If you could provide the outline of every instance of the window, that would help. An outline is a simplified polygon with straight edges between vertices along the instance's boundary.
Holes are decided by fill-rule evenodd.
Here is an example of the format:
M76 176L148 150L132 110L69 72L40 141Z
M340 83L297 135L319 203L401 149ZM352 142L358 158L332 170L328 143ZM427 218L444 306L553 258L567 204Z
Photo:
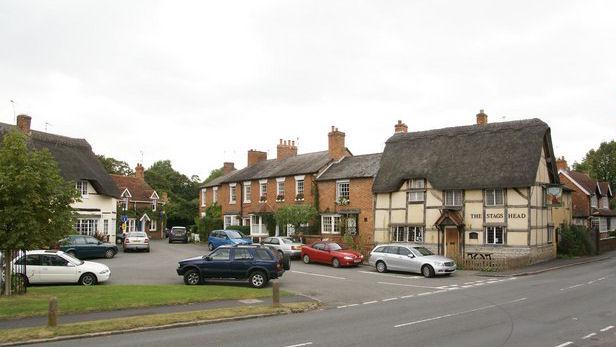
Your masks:
M245 226L250 226L250 218L244 218L242 219L243 223L242 225Z
M547 231L547 243L552 243L553 241L554 227L549 225L548 224Z
M157 207L157 199L153 199L152 202L152 211L156 211Z
M304 176L296 176L295 179L295 184L296 200L304 200Z
M84 245L86 244L86 240L85 237L75 237L73 240L73 244L78 245Z
M212 190L213 190L212 197L212 203L216 203L217 202L218 194L218 187L213 187Z
M405 256L409 256L407 255L411 254L411 252L410 250L404 247L398 247L398 254Z
M476 232L470 232L469 235L469 239L472 240L478 240L478 233Z
M68 265L68 261L56 255L42 255L41 260L41 264L44 266L66 266Z
M598 203L597 198L596 194L595 196L594 194L592 197L591 195L590 203L592 208L597 208Z
M267 182L266 180L262 180L259 184L259 191L260 201L264 202L267 198Z
M250 203L251 201L251 186L250 182L246 182L248 183L244 183L243 190L244 188L243 197L244 203Z
M350 183L347 179L343 181L337 181L336 184L336 202L339 204L343 205L348 204L349 200L350 187Z
M80 181L76 181L76 188L77 190L80 194L83 197L87 196L88 192L88 181L86 180L78 180Z
M103 232L106 234L108 234L109 230L109 220L105 219L104 221L103 219Z
M93 237L89 236L87 237L85 237L86 243L87 244L95 245L99 244L99 240Z
M608 230L608 222L607 218L599 218L599 231L602 232L607 232Z
M129 202L129 198L127 197L126 196L123 200L123 210L128 210Z
M22 256L16 263L16 265L24 265L24 262L26 266L40 266L41 264L41 255L37 254L28 254L30 255Z
M486 244L491 244L500 245L504 244L504 227L486 227Z
M336 234L340 233L341 228L340 221L341 217L338 215L323 215L322 218L322 228L321 232L324 233L332 233Z
M223 226L225 230L228 226L235 225L239 225L240 220L239 216L235 215L225 215L223 220L224 224Z
M210 256L211 260L226 261L230 260L230 249L228 248L220 248L212 253Z
M423 179L411 179L410 182L410 188L413 189L425 189L425 180Z
M229 203L231 204L235 204L236 202L236 195L237 193L235 187L236 189L236 184L229 184Z
M350 234L351 235L357 235L358 230L357 229L357 223L358 215L354 214L349 214L346 219L346 232Z
M150 231L154 231L157 230L157 222L156 220L152 220L150 224Z
M449 190L445 191L445 206L461 206L462 204L462 190Z
M132 219L128 219L128 232L132 232L136 230L136 219L130 218Z
M93 235L97 232L98 228L97 229L98 220L94 219L78 219L75 224L75 229L77 233L84 235Z
M253 258L248 249L242 248L237 248L236 250L235 248L234 259L237 260L252 260Z
M256 249L255 251L255 255L257 259L262 260L272 260L274 259L271 254L270 252L269 252L265 249Z
M425 202L425 179L410 179L409 186L410 190L407 195L408 202Z
M602 197L601 200L600 208L607 209L609 209L609 204L608 197Z
M201 205L202 207L206 207L206 188L203 188L201 191Z
M285 182L284 178L279 178L276 180L277 184L276 183L277 191L277 197L276 199L277 201L284 200L285 190L285 185L284 187Z
M424 202L425 198L423 197L425 196L424 191L412 191L408 192L408 202Z
M488 206L492 206L503 205L504 203L504 197L503 190L501 189L489 189L485 190L485 205Z
M317 250L325 250L325 244L323 243L317 243L315 244L314 244L313 248Z
M420 226L393 226L391 232L391 238L392 242L424 242L424 228Z
M599 230L600 224L599 218L591 218L591 230Z

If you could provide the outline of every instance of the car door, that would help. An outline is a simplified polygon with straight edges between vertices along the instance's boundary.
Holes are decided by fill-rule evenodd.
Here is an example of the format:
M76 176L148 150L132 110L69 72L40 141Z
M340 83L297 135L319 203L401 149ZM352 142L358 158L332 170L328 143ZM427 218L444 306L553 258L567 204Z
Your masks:
M30 283L41 283L40 278L41 258L40 254L29 254L23 256L15 262L16 268L16 272L25 273Z
M412 253L413 257L409 257L409 261L408 259L410 269L408 271L415 273L421 273L422 258L421 254L417 251L411 248Z
M417 260L415 256L411 251L411 250L406 247L398 247L398 254L400 265L400 271L413 272L418 272L419 270L417 264Z
M327 249L327 245L324 243L319 243L315 244L313 249L314 251L314 257L315 261L322 263L329 263L328 259L329 255L329 251Z
M202 272L205 277L221 278L234 277L230 273L230 264L231 248L220 248L209 254L203 265Z
M75 256L80 259L87 258L88 256L88 251L87 244L86 240L84 236L76 236L72 238L71 243L71 247L74 251L75 252Z
M99 240L95 238L90 236L85 237L86 241L87 251L88 257L96 258L97 257L103 257L106 249L105 248Z
M400 271L402 268L398 252L399 247L397 246L389 246L384 248L384 257L386 258L386 262L388 269L395 271Z
M248 249L244 248L234 248L232 254L233 252L233 261L231 261L229 266L234 278L242 278L246 277L249 269L253 264L254 259L252 255Z
M211 242L214 248L218 248L221 244L222 246L222 241L221 234L224 232L220 231L216 231L212 233Z
M44 283L73 283L77 282L77 270L75 266L67 260L55 254L45 254L41 256L41 278Z

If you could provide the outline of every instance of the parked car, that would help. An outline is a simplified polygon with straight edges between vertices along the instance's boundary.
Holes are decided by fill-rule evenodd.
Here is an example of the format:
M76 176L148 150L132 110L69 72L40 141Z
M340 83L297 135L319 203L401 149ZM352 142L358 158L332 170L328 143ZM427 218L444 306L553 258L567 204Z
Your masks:
M125 239L126 233L119 231L116 234L116 244L123 244Z
M456 271L456 265L454 260L443 256L435 255L429 250L423 246L411 244L387 244L377 246L370 252L369 264L375 267L377 271L382 273L389 270L410 272L415 273L420 273L425 277L432 277L436 275L450 275Z
M111 275L110 269L106 265L94 262L85 261L81 260L61 251L53 250L37 250L25 252L26 254L16 258L13 262L15 271L25 278L26 284L51 283L77 283L83 285L93 285L107 281Z
M352 250L344 249L338 243L323 241L319 241L309 245L304 245L301 249L301 256L305 264L312 262L327 264L330 264L336 268L343 266L358 266L363 260L363 256L358 252Z
M180 261L177 270L177 274L183 276L185 285L196 285L202 283L206 279L232 279L243 280L248 279L250 285L256 288L261 288L265 286L269 280L279 278L283 275L284 271L290 269L290 264L289 257L286 256L281 259L275 256L271 250L265 247L258 245L222 245L205 256L201 256Z
M215 249L222 245L229 245L244 244L248 245L252 244L252 239L246 236L240 232L236 230L214 230L209 234L208 239L208 247L210 251Z
M103 242L91 236L81 235L71 235L59 242L59 249L69 255L80 259L105 257L109 259L114 257L118 252L117 246L112 244Z
M295 242L289 237L269 237L264 239L261 243L263 245L278 253L279 257L282 257L285 253L291 257L301 257L301 249L303 245L302 243Z
M146 252L150 252L150 248L149 237L145 232L140 231L138 232L130 232L127 234L123 244L123 248L124 252L131 250L145 250Z
M178 241L185 243L188 243L188 235L187 231L185 227L172 227L172 228L169 233L168 240L169 243L172 243Z

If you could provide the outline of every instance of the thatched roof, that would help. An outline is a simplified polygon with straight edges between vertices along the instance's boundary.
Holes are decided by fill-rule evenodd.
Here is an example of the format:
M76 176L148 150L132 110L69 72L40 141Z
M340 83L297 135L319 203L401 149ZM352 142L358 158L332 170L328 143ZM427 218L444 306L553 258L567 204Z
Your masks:
M379 193L398 191L404 181L413 178L425 178L437 189L470 189L527 187L535 184L542 147L546 149L546 155L552 159L548 162L550 175L553 183L559 183L551 141L550 129L547 124L538 119L525 120L456 127L409 133L398 133L388 139L373 188L374 192Z
M89 143L84 139L78 139L32 130L27 140L30 147L37 149L47 148L57 162L62 175L67 181L88 180L99 194L105 195L118 198L120 194L114 182L104 168L93 152ZM13 125L0 123L0 141L2 141L4 134L13 129L18 129Z
M205 184L204 187L211 187L226 183L238 182L261 179L299 175L316 173L330 162L328 150L327 151L316 152L297 155L280 160L276 159L265 160L257 163L255 165L231 172L227 175L220 177Z
M373 154L369 154L343 158L341 161L334 163L321 174L317 180L321 181L356 178L371 178L377 175L382 153L377 153Z

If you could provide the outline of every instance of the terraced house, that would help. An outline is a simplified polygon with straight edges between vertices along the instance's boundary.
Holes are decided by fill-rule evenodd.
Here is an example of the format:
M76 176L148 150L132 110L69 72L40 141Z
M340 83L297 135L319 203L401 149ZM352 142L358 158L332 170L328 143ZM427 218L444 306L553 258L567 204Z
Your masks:
M200 196L200 212L203 217L206 208L215 202L221 206L225 229L230 225L242 225L250 227L250 235L257 240L270 234L282 234L278 226L271 222L275 211L282 206L290 204L300 204L304 203L315 205L316 177L332 163L353 155L345 146L345 134L333 126L328 135L328 150L324 151L300 154L294 141L285 141L281 139L277 147L277 158L267 160L267 153L250 149L247 154L247 167L235 171L233 163L225 163L223 176L203 186Z
M547 188L560 185L548 124L538 119L534 119L488 124L486 115L482 110L476 117L475 125L416 132L409 132L403 127L387 140L373 189L376 196L375 213L375 242L414 242L423 244L437 253L453 257L483 255L497 258L529 254L532 263L555 257L556 251L555 236L551 213L546 196Z

